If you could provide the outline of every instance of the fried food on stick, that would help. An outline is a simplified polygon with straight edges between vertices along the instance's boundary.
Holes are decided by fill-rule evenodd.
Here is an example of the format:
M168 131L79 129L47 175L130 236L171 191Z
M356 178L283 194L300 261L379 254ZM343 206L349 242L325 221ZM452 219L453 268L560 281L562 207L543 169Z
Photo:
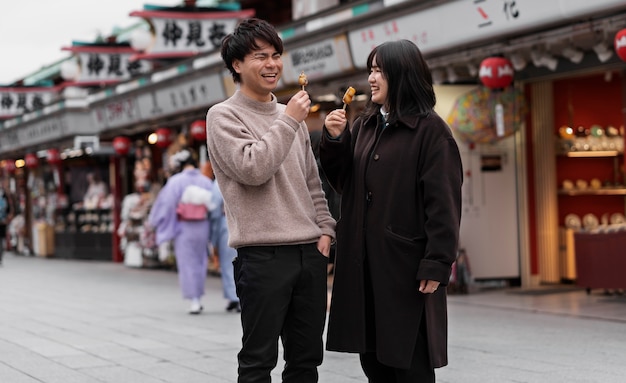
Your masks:
M355 88L349 86L345 93L342 100L344 104L343 107L344 111L346 109L347 105L348 105L352 102L353 98L354 97L356 92Z
M302 90L305 90L305 86L308 85L308 80L307 75L303 72L301 72L299 76L298 81L299 84L302 88Z

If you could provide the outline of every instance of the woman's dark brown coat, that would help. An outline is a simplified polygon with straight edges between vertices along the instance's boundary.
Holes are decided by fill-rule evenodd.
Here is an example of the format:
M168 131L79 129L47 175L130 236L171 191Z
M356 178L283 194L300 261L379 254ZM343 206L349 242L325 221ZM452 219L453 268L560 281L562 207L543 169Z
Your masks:
M371 117L366 120L357 119L352 130L346 129L338 139L330 139L326 130L323 135L320 152L323 169L335 190L342 194L341 216L337 225L337 247L333 288L327 338L327 350L362 353L366 351L364 272L364 258L367 254L374 296L376 341L376 352L381 363L398 368L409 368L423 312L426 323L431 364L435 368L447 365L447 308L446 287L457 251L461 206L462 167L458 148L449 128L435 112L401 119L398 124L382 129L382 117ZM442 286L433 294L421 294L418 290L420 280L438 280Z

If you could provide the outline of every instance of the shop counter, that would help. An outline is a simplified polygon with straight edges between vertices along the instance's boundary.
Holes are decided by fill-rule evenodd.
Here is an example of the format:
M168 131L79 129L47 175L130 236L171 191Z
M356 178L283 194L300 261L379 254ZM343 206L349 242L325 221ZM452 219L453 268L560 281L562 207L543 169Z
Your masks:
M592 233L584 232L578 232L574 234L576 266L576 284L587 289L587 293L592 289L600 288L603 289L626 289L626 229L617 231Z
M111 213L110 209L75 209L63 215L62 225L60 225L55 233L54 240L55 246L54 257L63 258L100 260L113 261L113 233Z

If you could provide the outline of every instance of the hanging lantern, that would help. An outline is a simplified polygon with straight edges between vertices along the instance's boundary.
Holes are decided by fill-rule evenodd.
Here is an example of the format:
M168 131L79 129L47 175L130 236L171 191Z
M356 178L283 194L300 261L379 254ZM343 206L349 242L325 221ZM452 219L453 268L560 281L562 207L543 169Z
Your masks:
M129 138L124 136L118 136L113 139L113 147L115 151L118 155L124 156L128 154L130 150L130 146L131 142Z
M479 76L482 83L489 88L494 89L498 89L505 88L512 83L514 71L512 64L509 60L503 57L490 57L483 60L480 65Z
M8 159L4 161L4 168L9 174L13 174L17 171L16 170L15 160L11 159Z
M614 48L619 57L624 61L626 61L626 29L622 29L616 33L614 40Z
M175 137L173 131L167 128L160 128L156 130L156 142L155 144L157 147L164 148L168 147L174 140Z
M29 153L27 154L26 154L24 159L26 167L30 169L36 168L38 166L39 162L38 158L37 157L34 153Z
M46 155L47 162L51 165L59 165L62 161L61 159L59 150L54 148L52 148L47 150Z
M190 126L190 133L193 139L197 141L202 141L206 140L207 135L206 134L206 121L204 120L197 120L193 122L192 122Z

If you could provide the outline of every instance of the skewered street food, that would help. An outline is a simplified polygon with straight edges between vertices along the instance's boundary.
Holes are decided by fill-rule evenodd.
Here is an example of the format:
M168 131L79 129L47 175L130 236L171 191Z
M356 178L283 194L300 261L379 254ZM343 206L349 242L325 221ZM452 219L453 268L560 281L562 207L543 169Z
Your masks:
M343 109L345 110L347 106L348 105L352 102L354 95L355 97L356 92L355 88L349 86L345 93L342 100L344 104Z
M298 79L298 83L302 88L303 91L305 87L307 84L308 86L308 80L307 75L303 72L301 72Z

